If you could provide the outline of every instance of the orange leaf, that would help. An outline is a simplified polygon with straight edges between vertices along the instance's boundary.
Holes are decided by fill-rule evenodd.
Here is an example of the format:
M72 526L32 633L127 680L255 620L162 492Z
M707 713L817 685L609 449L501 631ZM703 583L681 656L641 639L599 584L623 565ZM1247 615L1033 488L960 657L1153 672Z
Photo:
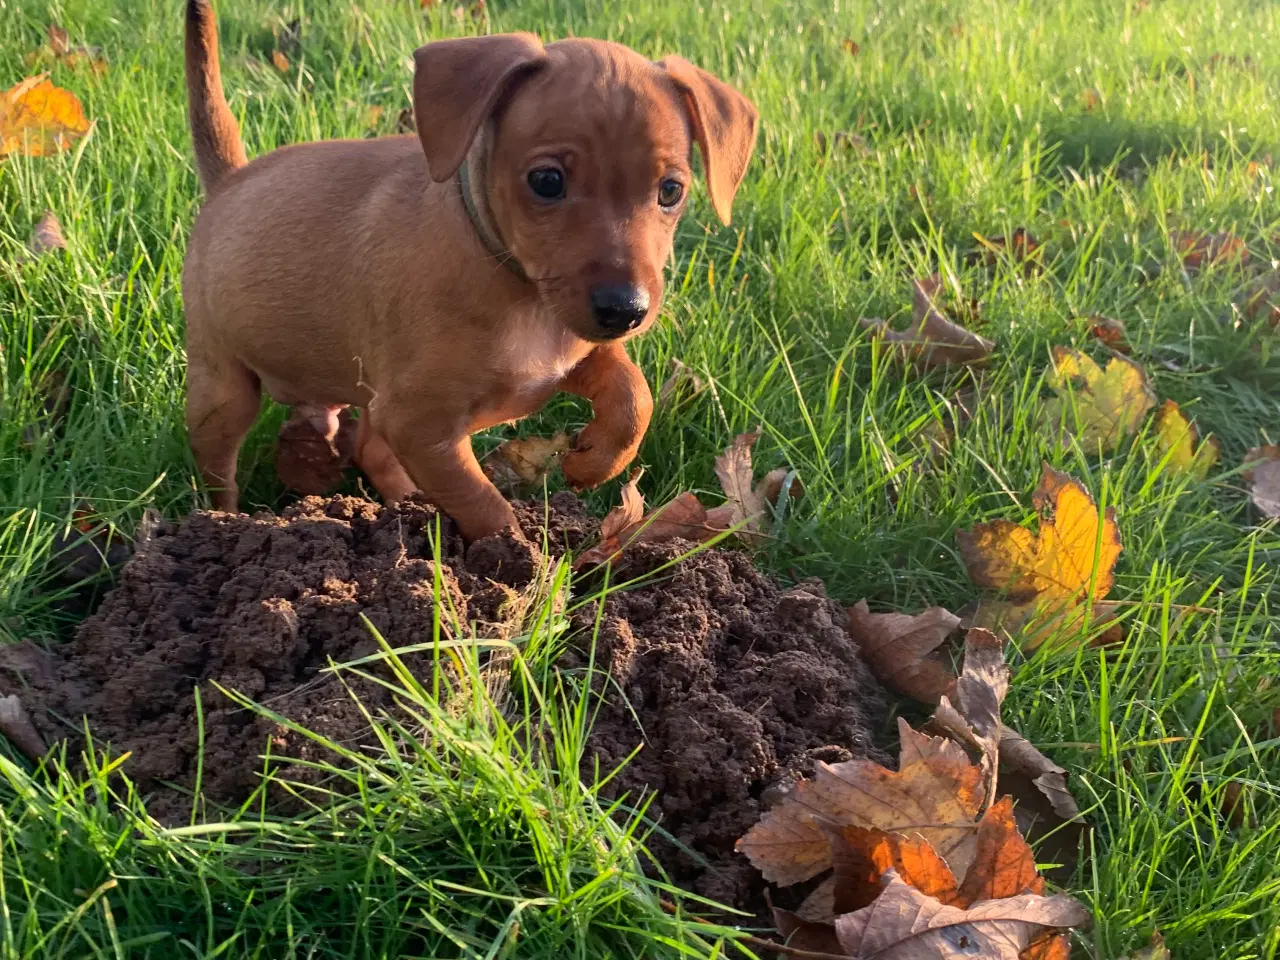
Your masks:
M17 153L33 156L47 156L66 149L88 132L90 124L78 99L70 92L56 87L43 75L25 79L0 96L0 156Z
M1229 232L1201 233L1190 231L1175 230L1170 232L1170 239L1178 253L1187 272L1194 274L1204 267L1212 265L1243 265L1249 260L1249 254L1244 241Z
M953 906L967 906L960 901L955 874L924 837L917 834L906 836L877 829L843 827L830 833L835 882L834 913L838 915L858 910L874 901L881 891L881 879L888 870L895 870L901 879L926 895Z
M1071 952L1070 938L1068 934L1059 932L1054 932L1040 938L1029 944L1019 955L1019 960L1070 960Z
M798 783L794 791L762 818L735 846L771 881L786 886L812 877L833 865L828 832L831 827L854 826L921 835L957 875L963 875L972 861L974 846L974 825L985 794L982 771L970 763L962 748L948 740L921 735L899 718L901 748L898 772L891 771L871 761L856 760L831 765L819 764L815 778Z
M628 490L630 483L623 489L623 504L611 513L602 524L600 541L577 557L574 563L574 569L602 564L616 559L629 547L639 543L664 541L678 538L701 542L717 536L721 531L712 528L707 521L707 510L692 492L684 492L667 503L619 528L619 524L644 504L637 490ZM604 535L616 528L617 532L608 536Z
M271 57L273 64L278 71L285 74L290 68L290 63L288 58L284 53L279 50L273 50Z
M1035 858L1031 849L1019 832L1014 820L1012 797L1006 796L989 808L979 824L973 863L961 884L958 893L959 905L967 907L978 901L1013 897L1027 892L1041 894L1044 890L1044 882L1037 872Z

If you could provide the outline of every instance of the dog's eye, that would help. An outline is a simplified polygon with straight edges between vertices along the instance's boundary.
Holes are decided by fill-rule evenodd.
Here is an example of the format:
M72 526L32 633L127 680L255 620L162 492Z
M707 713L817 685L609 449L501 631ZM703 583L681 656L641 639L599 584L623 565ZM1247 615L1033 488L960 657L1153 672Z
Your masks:
M543 199L550 200L558 199L564 195L565 189L565 179L562 171L553 167L545 167L531 170L527 177L527 181L534 194Z
M658 199L660 206L667 208L675 207L683 197L683 186L680 182L673 179L665 179L659 184Z

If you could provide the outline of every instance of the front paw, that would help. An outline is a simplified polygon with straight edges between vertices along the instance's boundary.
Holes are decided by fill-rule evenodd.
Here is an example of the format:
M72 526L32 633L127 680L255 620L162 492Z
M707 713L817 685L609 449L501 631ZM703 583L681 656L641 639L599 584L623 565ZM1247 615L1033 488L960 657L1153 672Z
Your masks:
M588 425L578 436L573 450L563 456L561 466L564 477L573 489L580 490L601 485L621 473L635 456L636 448L632 446L621 448L602 439L592 429L592 425Z

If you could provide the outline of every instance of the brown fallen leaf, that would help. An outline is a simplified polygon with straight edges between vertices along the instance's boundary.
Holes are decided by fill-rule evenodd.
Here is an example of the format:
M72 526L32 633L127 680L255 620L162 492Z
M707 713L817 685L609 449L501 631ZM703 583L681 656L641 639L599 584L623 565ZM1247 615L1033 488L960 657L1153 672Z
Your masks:
M671 373L659 390L657 401L659 405L668 403L675 399L679 394L687 390L689 397L697 396L706 389L706 383L690 368L678 359L672 358L670 362Z
M1015 825L1012 797L1006 796L987 810L978 826L974 860L957 893L957 905L968 906L980 901L1003 899L1027 893L1042 894L1046 885L1037 870L1034 853Z
M829 829L850 826L920 833L957 875L963 876L972 860L975 840L973 827L985 793L981 769L971 764L960 746L946 739L921 735L899 717L900 750L899 771L891 771L871 761L857 760L831 765L820 763L813 780L803 780L735 845L769 881L785 886L811 878L832 866Z
M1280 445L1266 444L1251 449L1245 454L1244 463L1247 467L1243 472L1244 479L1248 482L1251 499L1264 516L1268 518L1280 517Z
M47 749L42 738L17 695L0 696L0 734L6 737L18 751L34 762L38 762L45 754Z
M1122 441L1134 434L1155 401L1144 372L1138 364L1124 356L1113 356L1104 370L1085 353L1059 346L1053 349L1053 367L1047 377L1047 384L1058 396L1046 403L1045 418L1048 427L1056 432L1060 424L1066 434L1076 436L1089 452L1109 453L1116 449Z
M1257 277L1238 294L1234 302L1241 315L1247 320L1253 321L1265 316L1271 328L1280 328L1280 269L1273 268Z
M1149 944L1133 953L1124 955L1120 960L1171 960L1171 953L1166 947L1162 935L1157 931L1153 931Z
M787 468L778 468L770 472L757 483L754 478L751 450L759 438L760 430L739 435L715 460L715 470L727 503L707 510L705 524L715 531L733 530L735 535L746 544L759 545L767 536L764 526L772 508L779 508L784 492L788 498L798 499L804 491L796 476Z
M1047 800L1054 814L1062 820L1072 822L1081 820L1080 810L1066 783L1068 771L1050 760L1033 745L1013 729L1002 725L999 751L1001 764L1009 770L1026 778L1039 794Z
M51 23L46 30L48 42L37 50L23 57L23 65L28 70L36 70L58 65L74 68L86 66L97 76L103 75L108 67L107 62L101 56L101 48L83 45L72 45L67 31L57 23Z
M904 358L912 360L918 368L923 369L952 364L975 364L984 360L994 349L995 343L966 329L943 314L934 300L941 287L941 278L937 273L924 280L913 280L913 323L907 330L899 332L892 329L883 320L865 319L859 321L863 327L900 351Z
M47 210L33 229L32 235L28 245L32 253L38 257L53 251L66 249L66 244L61 225L56 215L51 210Z
M78 99L70 92L55 86L43 74L25 79L0 95L0 156L19 153L35 157L48 156L66 149L88 132L90 124Z
M960 626L960 618L941 607L931 607L916 615L897 613L872 613L863 599L849 609L849 632L860 647L863 660L879 681L891 689L929 704L937 704L939 697L954 693L956 677L948 660L935 653Z
M337 412L337 431L330 437L325 435L329 427L318 427L314 409L301 404L292 410L290 418L282 425L278 433L275 457L276 476L285 487L303 495L325 495L342 485L345 471L353 465L356 443L357 423L348 409Z
M845 52L852 56L856 56L860 51L860 45L851 38L846 37L842 42L842 46Z
M640 543L659 542L678 538L701 542L714 538L723 532L708 526L706 509L692 492L685 492L650 512L642 514L644 502L636 487L641 471L634 471L622 490L622 504L611 511L602 522L599 541L576 558L572 568L576 570L616 561L629 547Z
M1098 314L1094 314L1089 319L1089 335L1116 352L1127 355L1131 353L1131 346L1127 340L1127 335L1124 325L1121 321Z
M908 835L858 827L843 827L830 830L833 867L832 913L829 918L861 909L874 901L882 891L881 879L890 870L896 871L901 879L926 895L953 906L963 906L955 875L926 839L918 834Z
M277 24L273 31L275 39L275 48L286 57L296 59L300 57L302 51L301 44L302 23L299 18L295 18L285 23Z
M1079 904L1065 896L1046 897L1034 894L978 902L966 909L943 904L904 883L893 870L886 873L884 890L871 905L836 918L835 925L840 944L848 956L881 960L935 960L940 957L973 957L985 960L1018 960L1019 954L1046 931L1070 928L1088 923L1091 915Z
M558 465L560 457L570 449L572 441L566 432L558 432L549 438L536 436L508 439L497 448L496 454L504 460L525 484L539 484Z
M279 73L287 73L290 68L290 62L288 57L277 49L272 51L271 58L272 63Z
M1114 566L1122 546L1112 507L1101 518L1091 497L1078 482L1046 465L1033 498L1041 517L1039 534L1003 519L981 524L957 534L958 545L969 576L977 585L1001 591L1007 600L981 604L974 625L998 624L1018 634L1023 648L1035 648L1056 630L1076 626L1092 602L1103 600L1114 584Z
M965 262L970 265L996 266L1003 257L1009 257L1022 271L1025 277L1029 277L1043 270L1041 245L1024 227L1017 227L1010 236L986 237L975 233L974 237L980 243L980 248L969 252L965 258Z
M1168 456L1168 469L1175 474L1188 474L1198 480L1204 480L1219 458L1219 442L1211 436L1200 442L1195 424L1187 420L1176 403L1167 399L1158 412L1155 421L1156 434L1155 439L1157 453L1161 458Z
M1169 235L1171 243L1178 254L1185 270L1191 275L1208 266L1242 266L1248 262L1249 255L1245 242L1230 232L1202 233L1194 231L1172 230Z

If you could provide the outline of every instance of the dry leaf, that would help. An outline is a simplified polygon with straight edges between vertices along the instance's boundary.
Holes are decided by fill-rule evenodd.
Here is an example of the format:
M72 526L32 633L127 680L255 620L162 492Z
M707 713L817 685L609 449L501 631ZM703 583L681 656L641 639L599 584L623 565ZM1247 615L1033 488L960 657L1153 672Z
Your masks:
M830 831L833 868L832 917L862 909L874 901L882 891L881 879L890 870L895 871L901 879L926 895L953 906L962 906L956 878L951 869L924 837L918 834L908 835L858 827L844 827Z
M849 631L859 646L863 660L879 681L891 689L926 703L936 704L941 696L954 692L956 678L948 661L933 655L960 625L960 618L941 607L932 607L916 615L896 613L872 613L863 599L849 609Z
M288 58L284 53L277 49L272 51L271 58L273 64L277 71L284 73L288 72L290 68L290 62Z
M1006 796L987 810L978 826L974 860L959 889L957 896L958 905L967 906L976 902L1014 897L1026 893L1043 894L1044 881L1037 872L1034 852L1019 832L1014 820L1012 798Z
M1091 916L1081 905L1064 896L1045 897L1033 894L979 902L966 909L945 905L904 883L894 871L887 872L883 892L869 907L836 918L835 925L840 944L848 956L881 960L936 960L941 957L973 957L985 960L1017 960L1021 951L1046 931L1084 925Z
M1236 305L1242 316L1249 321L1257 320L1261 316L1265 315L1271 327L1280 327L1280 269L1271 269L1258 277L1243 290L1236 298Z
M1099 449L1104 453L1111 452L1126 438L1134 433L1155 401L1142 368L1123 356L1113 356L1103 371L1086 353L1059 346L1053 349L1053 369L1046 380L1059 397L1046 403L1046 419L1052 429L1061 424L1079 439L1089 453Z
M621 527L613 535L605 536L606 531L618 526L621 521L643 507L643 501L630 482L623 489L623 505L610 513L602 524L600 541L577 557L573 565L575 570L607 563L616 559L629 547L639 543L658 542L679 538L700 542L710 539L722 532L709 527L707 520L707 511L692 492L682 493L667 503ZM633 474L633 481L638 479L638 474Z
M1024 776L1041 795L1047 799L1054 813L1065 821L1080 821L1080 810L1066 784L1067 770L1051 761L1032 744L1014 730L1002 725L999 749L1000 761L1006 768Z
M1219 443L1212 435L1201 444L1195 424L1188 421L1174 401L1167 399L1158 412L1155 420L1157 452L1162 458L1168 454L1168 469L1175 474L1189 474L1197 480L1204 480L1219 458Z
M515 472L525 484L538 484L557 466L560 457L570 449L572 439L564 432L559 432L549 438L537 436L507 439L497 449L497 453Z
M45 744L26 710L17 695L0 696L0 734L6 737L16 749L34 762L38 762L46 752Z
M59 220L51 210L47 210L33 229L32 236L28 246L32 253L37 256L56 250L66 249L66 243Z
M12 88L0 95L0 156L17 153L33 156L47 156L66 149L88 132L90 125L77 98L70 92L55 86L44 75L25 79Z
M871 761L857 760L831 765L819 763L815 779L800 782L791 793L760 820L736 845L769 881L785 886L811 878L833 865L827 829L849 826L918 833L931 843L957 876L963 876L972 860L975 839L973 827L985 795L981 770L970 763L962 748L946 739L920 735L900 718L900 769L895 773Z
M852 56L856 56L860 51L860 45L851 38L846 38L843 40L842 45L844 51Z
M82 45L71 46L68 32L56 23L51 23L47 29L48 44L22 58L24 66L30 70L38 69L54 65L60 65L75 68L87 65L94 74L100 76L106 72L108 65L102 57L100 48Z
M1086 111L1091 111L1102 102L1102 95L1094 88L1087 88L1081 92L1081 103Z
M1263 445L1251 449L1245 454L1244 462L1247 468L1242 474L1248 483L1251 499L1264 516L1270 518L1280 517L1280 445Z
M900 350L905 358L911 359L921 369L952 364L973 364L984 360L994 349L994 343L966 329L943 314L936 304L934 299L941 287L941 279L937 273L924 280L913 280L913 324L903 332L893 330L882 320L861 319L862 326Z
M610 511L601 522L599 533L602 540L609 540L617 537L628 527L640 521L644 514L644 499L638 488L638 482L643 473L643 468L635 468L620 491L621 504Z
M1208 265L1243 265L1249 260L1249 254L1244 241L1229 232L1201 233L1190 231L1175 230L1170 232L1170 241L1178 253L1185 270L1192 275Z
M657 401L659 405L672 401L682 389L687 386L690 396L696 396L706 388L706 383L686 365L676 358L672 358L670 362L671 373L659 390Z
M295 18L287 23L277 27L275 31L276 49L286 57L298 58L301 54L301 34L302 24L300 19Z
M1122 960L1171 960L1171 955L1165 945L1162 935L1157 931L1153 931L1149 945L1133 953L1119 959Z
M789 497L798 498L804 492L797 479L788 468L778 468L767 474L759 483L755 483L751 449L761 435L758 430L740 435L715 459L715 472L727 500L725 504L706 510L705 524L712 529L718 531L732 530L739 539L750 545L758 545L768 536L763 526L771 507L777 507L784 491ZM787 484L788 475L792 477L791 484Z
M1131 352L1131 347L1127 340L1126 329L1121 321L1098 314L1094 314L1089 319L1090 324L1089 331L1090 336L1116 352L1127 355Z
M1002 255L1007 255L1021 268L1025 276L1029 277L1044 270L1041 261L1041 244L1024 228L1020 227L1007 237L985 237L977 234L973 235L981 245L981 249L975 250L966 255L965 260L969 265L981 264L991 268L999 263Z
M958 545L969 576L977 585L1001 591L1009 598L1004 603L983 603L976 620L982 625L998 623L1013 631L1022 631L1021 645L1032 649L1057 630L1073 626L1084 614L1088 602L1104 599L1114 583L1113 569L1122 547L1112 508L1100 519L1092 498L1078 482L1044 464L1042 480L1032 496L1042 518L1038 535L1005 519L984 523L957 534Z

